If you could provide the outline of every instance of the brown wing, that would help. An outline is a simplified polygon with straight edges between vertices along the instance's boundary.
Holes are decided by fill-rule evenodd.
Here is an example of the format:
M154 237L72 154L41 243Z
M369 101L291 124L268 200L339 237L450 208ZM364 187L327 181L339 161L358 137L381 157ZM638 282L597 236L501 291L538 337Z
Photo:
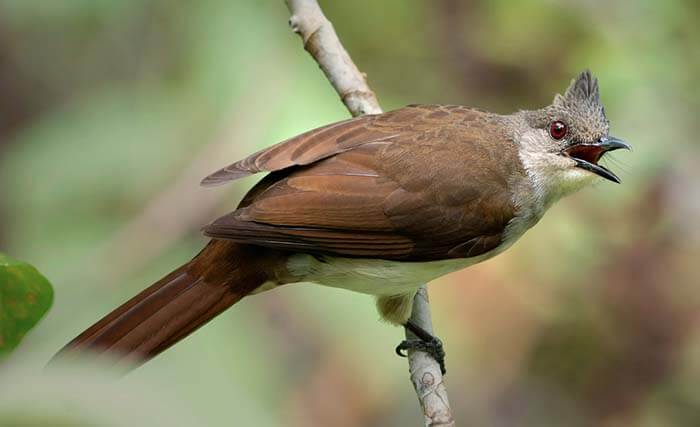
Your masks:
M409 116L393 113L375 116L374 125L393 138L362 143L307 165L271 173L247 195L239 209L207 226L204 231L209 236L280 249L347 256L420 261L476 256L494 248L500 243L503 231L514 214L506 177L514 171L504 170L505 158L516 155L514 144L498 136L492 123L483 113L433 106L410 108L412 121L390 120ZM429 122L439 118L439 126ZM329 143L317 142L313 147ZM294 151L290 145L284 152Z
M409 132L429 127L453 111L460 111L454 115L454 119L462 119L472 111L462 107L452 106L422 106L414 105L378 115L365 115L328 125L306 132L253 154L242 160L216 171L202 180L203 186L215 186L256 173L277 171L296 166L306 165L371 142L387 141Z
M372 126L377 117L376 115L366 115L336 123L312 130L253 154L206 177L201 184L205 186L215 186L253 174L265 171L271 172L288 168L294 166L306 165L366 143L391 138L392 135Z

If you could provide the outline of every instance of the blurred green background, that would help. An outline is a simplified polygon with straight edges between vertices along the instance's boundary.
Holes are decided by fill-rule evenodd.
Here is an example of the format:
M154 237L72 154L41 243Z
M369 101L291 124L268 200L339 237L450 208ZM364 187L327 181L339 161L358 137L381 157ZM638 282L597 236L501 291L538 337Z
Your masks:
M333 90L287 25L288 13L283 1L203 0L195 2L156 0L0 0L0 251L33 263L55 284L55 307L9 359L0 361L0 425L140 425L391 426L420 425L422 420L404 361L392 353L403 331L379 322L371 297L328 288L295 285L248 299L158 358L118 381L107 369L87 363L44 371L44 363L70 338L120 303L192 256L205 242L198 228L232 208L259 176L212 190L197 186L203 176L254 151L301 132L349 116ZM450 399L459 425L498 426L700 426L700 333L700 293L697 266L700 255L700 159L697 136L700 131L700 4L696 1L564 1L355 0L321 2L327 15L386 110L412 103L459 103L504 113L546 105L581 70L588 67L597 75L613 134L629 141L635 149L607 160L624 184L601 183L561 202L511 250L489 262L443 278L430 287L435 328L446 344Z

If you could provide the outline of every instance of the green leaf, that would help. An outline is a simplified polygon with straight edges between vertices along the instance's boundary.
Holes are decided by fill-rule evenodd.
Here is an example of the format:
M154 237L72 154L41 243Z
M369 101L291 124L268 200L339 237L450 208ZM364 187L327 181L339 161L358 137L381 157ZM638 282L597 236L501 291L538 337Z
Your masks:
M0 253L0 357L7 355L18 345L24 336L48 311L53 301L53 290L49 281L32 266L26 263L12 259Z

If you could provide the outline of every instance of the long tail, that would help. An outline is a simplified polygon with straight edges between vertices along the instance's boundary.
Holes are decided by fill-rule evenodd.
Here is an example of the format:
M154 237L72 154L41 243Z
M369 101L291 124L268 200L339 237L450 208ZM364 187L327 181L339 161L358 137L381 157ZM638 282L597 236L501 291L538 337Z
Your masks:
M112 356L125 357L144 363L184 338L253 291L268 280L275 280L283 255L263 249L220 240L213 240L193 260L175 270L116 309L67 344L57 355L86 349L94 353L109 352Z

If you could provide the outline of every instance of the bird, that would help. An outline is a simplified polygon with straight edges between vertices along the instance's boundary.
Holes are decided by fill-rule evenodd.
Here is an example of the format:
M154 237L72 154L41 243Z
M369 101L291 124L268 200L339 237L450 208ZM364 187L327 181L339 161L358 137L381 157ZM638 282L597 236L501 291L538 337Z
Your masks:
M421 285L449 273L480 263L503 252L539 221L550 206L563 197L602 179L620 184L620 178L598 162L609 151L632 148L626 142L609 134L610 125L600 98L598 81L587 69L574 78L563 94L557 94L549 106L502 115L457 105L411 105L385 113L360 116L314 129L262 150L217 171L202 180L204 186L222 185L256 173L268 173L245 195L236 209L203 227L203 233L212 239L195 257L124 303L68 343L58 354L88 351L136 361L135 367L161 353L245 297L290 284L307 282L373 295L382 320L411 329L420 339L401 342L396 349L399 354L411 349L425 349L437 359L444 373L444 353L440 340L411 322L412 300Z

